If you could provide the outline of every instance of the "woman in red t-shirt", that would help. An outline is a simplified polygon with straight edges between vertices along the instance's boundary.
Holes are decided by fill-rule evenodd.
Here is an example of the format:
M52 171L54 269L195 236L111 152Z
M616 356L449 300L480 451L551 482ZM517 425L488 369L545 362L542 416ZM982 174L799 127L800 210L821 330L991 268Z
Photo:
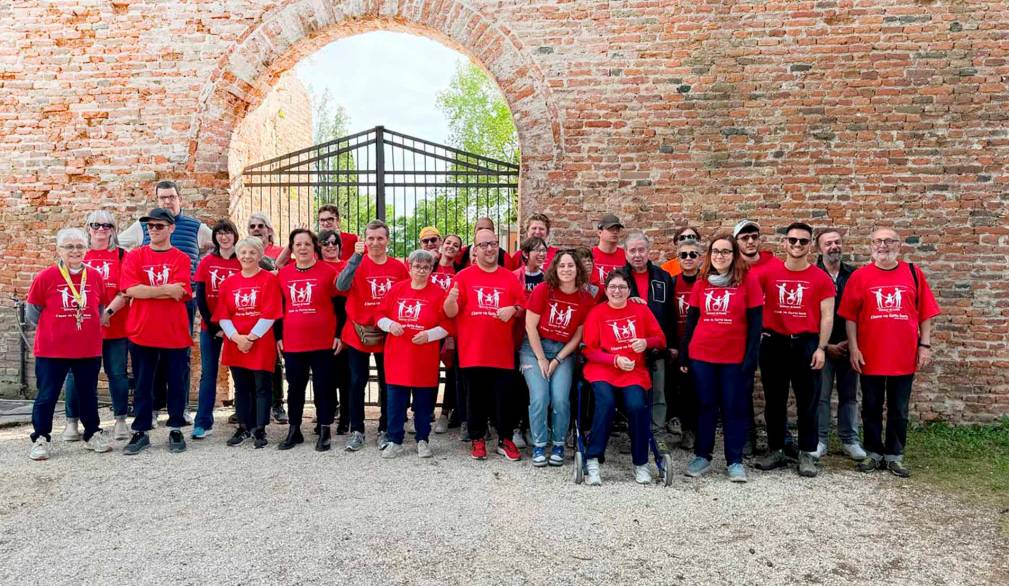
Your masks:
M261 269L259 264L263 256L263 243L258 237L248 237L238 242L236 248L242 270L225 280L219 291L219 300L213 316L226 335L222 353L222 365L229 366L234 380L236 410L241 424L226 444L236 447L251 436L255 438L255 448L267 446L265 428L269 421L272 398L272 378L276 362L276 346L272 323L282 315L281 293L277 277L268 271Z
M604 455L618 401L629 421L632 456L636 481L645 485L653 480L648 465L648 445L651 421L649 391L651 383L645 352L649 348L664 349L666 342L662 329L646 304L628 303L629 291L629 278L622 268L609 272L604 281L607 303L597 305L589 312L584 325L584 354L587 360L583 375L592 387L595 405L589 442L586 454L587 484L600 485L599 459Z
M282 338L277 347L283 352L288 386L289 429L287 437L278 447L282 450L287 450L304 441L301 429L306 389L311 371L319 435L315 448L317 452L330 450L330 436L336 408L335 379L333 355L337 347L338 335L336 313L332 302L337 293L335 285L336 274L326 262L317 260L322 254L317 236L307 229L296 229L291 232L288 245L293 260L280 269L278 276L283 296L284 313L276 328Z
M749 425L748 392L757 364L761 331L763 297L757 277L747 272L747 266L740 254L735 238L728 232L720 232L712 237L703 266L691 293L684 337L681 341L680 357L681 371L692 375L697 397L697 434L694 449L695 458L688 464L686 475L696 478L710 470L715 437L715 428L719 410L723 414L724 448L728 477L732 482L746 482L746 472L742 462L744 446Z
M582 339L584 319L596 302L582 287L588 280L588 274L571 251L564 250L556 255L545 275L545 282L536 286L527 302L524 322L525 336L519 354L520 371L525 379L530 395L528 414L533 446L533 465L540 467L548 465L546 453L548 442L552 443L549 464L553 466L563 466L565 437L570 421L570 395L575 363L574 356ZM548 434L548 411L551 429ZM535 255L529 254L529 258L532 262Z
M388 387L387 402L389 416L388 439L390 443L382 452L382 458L392 458L403 452L404 426L407 408L412 393L418 456L424 458L431 457L432 453L428 442L438 387L439 369L439 341L448 335L448 321L442 308L446 292L430 281L435 259L429 251L417 250L409 255L410 280L397 282L384 298L377 314L377 326L387 333L384 345L384 370Z
M27 321L37 327L34 344L35 368L38 391L34 402L32 420L33 425L31 459L44 460L50 457L49 445L54 411L68 373L73 372L76 384L78 410L85 429L83 435L87 448L97 452L109 451L108 441L100 428L97 400L97 383L102 351L101 313L103 308L104 283L100 273L83 263L87 247L87 236L81 229L71 228L59 230L56 239L59 262L36 275L28 292L26 313Z
M104 282L105 288L102 294L102 302L105 307L102 317L102 364L107 376L115 421L113 438L117 440L129 439L130 433L126 420L129 398L127 366L128 341L125 328L129 307L128 299L120 288L120 264L126 251L118 246L116 224L113 214L104 210L96 210L88 215L85 225L90 246L84 257L84 264L98 271ZM66 427L61 436L66 441L78 441L81 437L78 427L75 381L72 372L67 378L65 388L65 400Z
M449 428L458 428L465 420L465 395L458 365L458 357L455 338L450 336L443 340L441 348L441 361L445 366L445 391L443 396L442 411L432 430L437 434L446 433ZM455 260L463 246L462 238L455 234L448 234L444 238L436 266L431 277L432 282L448 292L455 280L456 269Z
M336 435L344 435L348 432L350 425L350 383L348 353L344 351L344 347L339 337L347 321L346 299L346 292L336 290L336 296L332 299L337 322L336 348L334 362L334 375L339 401ZM319 240L322 260L333 269L335 274L339 275L346 266L346 260L343 260L344 240L339 231L326 229L319 232Z

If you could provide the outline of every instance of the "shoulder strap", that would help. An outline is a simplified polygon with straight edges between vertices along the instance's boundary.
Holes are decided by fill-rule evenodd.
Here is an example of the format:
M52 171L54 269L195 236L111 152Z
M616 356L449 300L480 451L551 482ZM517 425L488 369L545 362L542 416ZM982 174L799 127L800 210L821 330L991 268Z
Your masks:
M117 247L118 258L120 262L120 264L122 260L125 253L125 250L121 247Z
M918 294L918 280L917 271L915 267L914 263L908 263L910 268L912 277L914 284L914 290L916 298Z

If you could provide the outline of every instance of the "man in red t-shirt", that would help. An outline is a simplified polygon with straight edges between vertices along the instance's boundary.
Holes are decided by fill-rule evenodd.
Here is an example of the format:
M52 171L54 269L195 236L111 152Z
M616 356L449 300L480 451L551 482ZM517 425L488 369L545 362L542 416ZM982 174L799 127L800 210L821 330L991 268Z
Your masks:
M515 261L513 256L508 254L506 250L499 245L497 252L497 264L511 271L519 268L520 264ZM458 255L457 260L457 271L472 265L473 247L469 246L465 246ZM474 225L474 236L482 230L490 230L496 233L494 221L488 217L482 217L477 219Z
M618 246L623 230L623 226L616 215L608 213L602 216L597 224L599 242L592 250L594 265L594 273L591 277L591 281L595 283L602 283L611 271L623 268L627 261L624 250Z
M846 284L838 315L845 319L851 365L861 375L864 446L869 456L857 466L863 473L885 468L901 478L911 474L902 461L907 429L909 403L915 371L928 365L931 354L932 319L941 312L922 271L916 266L898 260L901 241L893 229L882 228L873 232L870 239L872 263L855 271ZM884 403L887 411L886 434L884 444L882 418Z
M524 241L534 237L537 237L548 243L546 257L543 266L544 271L548 268L559 249L557 247L549 245L549 236L551 228L551 221L547 215L540 213L534 213L527 220ZM524 265L526 260L523 256L521 248L512 255L512 263L517 269Z
M760 351L760 368L765 397L765 415L768 437L768 454L756 463L757 469L770 470L788 465L790 461L783 451L790 383L795 395L799 441L798 471L801 476L812 477L817 475L816 456L818 437L817 412L819 401L820 375L825 359L825 350L832 330L835 287L827 275L808 261L813 235L812 229L807 223L795 222L787 227L783 245L786 256L785 263L771 265L756 274L764 297L763 316L764 331Z
M460 272L444 303L445 316L456 319L457 341L460 368L469 388L468 407L468 430L472 443L471 454L474 459L485 459L487 454L485 441L486 427L491 400L495 401L496 425L498 436L497 452L513 462L522 458L511 437L515 427L514 366L514 331L511 321L521 309L525 299L524 290L512 272L498 265L498 242L496 234L490 230L479 230L475 236L476 264Z
M156 208L141 219L150 235L150 244L138 247L125 256L121 270L121 287L132 300L127 325L127 335L133 346L134 369L136 374L134 434L124 450L126 455L134 455L149 447L148 431L152 428L155 378L159 363L166 364L169 449L173 452L182 452L187 448L180 428L187 425L183 415L188 395L187 375L189 366L188 350L192 344L186 303L192 298L190 277L191 261L186 254L172 246L170 239L175 226L175 215L162 208Z

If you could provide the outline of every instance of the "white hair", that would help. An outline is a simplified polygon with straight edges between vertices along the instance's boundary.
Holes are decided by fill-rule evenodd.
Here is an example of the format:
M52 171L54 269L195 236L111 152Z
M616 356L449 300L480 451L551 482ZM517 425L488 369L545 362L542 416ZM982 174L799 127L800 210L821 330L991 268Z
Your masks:
M433 266L435 261L434 256L429 251L418 249L411 253L408 258L408 264L412 266L416 262L429 264Z
M251 236L238 241L235 246L235 250L238 251L245 247L255 248L261 257L264 255L265 248L261 239L257 237Z
M87 234L82 229L76 228L65 228L58 231L56 237L56 246L62 246L69 241L78 240L87 245L88 241Z
M643 241L648 249L651 247L651 242L649 238L645 234L645 233L639 230L632 230L626 234L624 241L625 246L629 243L635 241Z

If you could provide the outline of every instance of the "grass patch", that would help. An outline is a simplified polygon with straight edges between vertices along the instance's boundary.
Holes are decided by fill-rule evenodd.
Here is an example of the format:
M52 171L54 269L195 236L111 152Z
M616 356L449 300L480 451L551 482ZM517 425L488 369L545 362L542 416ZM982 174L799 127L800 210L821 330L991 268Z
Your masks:
M905 451L906 460L913 470L913 478L972 501L994 507L1004 534L1009 535L1009 417L1004 417L998 423L987 425L953 426L946 423L913 424L909 427L907 445Z

